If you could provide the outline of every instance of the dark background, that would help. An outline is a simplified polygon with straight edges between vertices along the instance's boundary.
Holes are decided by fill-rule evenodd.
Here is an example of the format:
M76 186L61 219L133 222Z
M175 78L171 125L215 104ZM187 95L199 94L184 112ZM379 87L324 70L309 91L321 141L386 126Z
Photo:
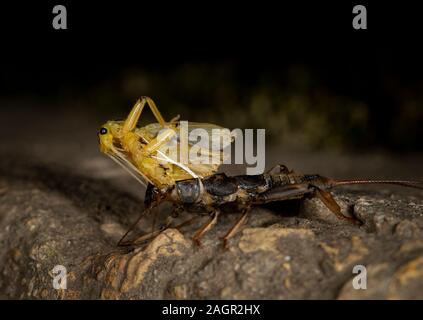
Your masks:
M166 120L180 113L185 120L217 123L230 127L266 128L268 141L289 147L316 150L411 152L422 151L423 96L421 35L422 25L418 7L407 2L381 4L361 2L298 2L292 3L228 1L185 2L155 1L90 2L63 1L59 2L1 4L1 60L0 97L3 109L22 110L22 116L30 123L33 114L75 112L98 118L99 124L110 118L126 116L138 96L147 95L155 99ZM68 30L54 30L51 25L53 7L56 3L66 5L68 13ZM352 25L352 7L357 4L366 4L368 16L368 30L353 30ZM153 118L146 115L146 123Z

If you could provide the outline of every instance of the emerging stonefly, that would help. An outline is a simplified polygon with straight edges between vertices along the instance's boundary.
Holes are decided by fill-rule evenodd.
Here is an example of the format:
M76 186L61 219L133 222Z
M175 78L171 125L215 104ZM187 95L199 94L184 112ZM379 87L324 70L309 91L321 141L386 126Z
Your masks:
M193 240L196 244L200 244L200 238L216 223L220 213L241 213L240 217L223 238L224 246L234 236L246 220L251 208L255 206L274 202L311 197L317 197L333 213L339 218L361 226L362 222L357 217L344 215L329 190L336 187L358 184L392 184L423 190L423 181L395 180L372 180L368 179L338 180L323 177L317 174L302 174L294 172L283 165L278 165L265 173L257 175L243 175L232 177L217 172L221 163L212 162L206 163L179 162L162 151L162 147L167 144L173 144L178 152L188 152L184 149L193 147L190 141L182 141L183 137L177 133L181 123L178 116L166 123L153 101L147 97L142 97L135 105L125 121L109 121L101 127L98 134L100 146L100 150L126 169L141 183L147 186L144 203L145 209L139 218L123 236L117 245L129 246L141 244L159 234L164 229L154 230L154 222L152 232L130 241L124 241L131 230L137 225L141 218L165 201L173 203L172 217L184 211L209 216L209 220L194 233ZM137 128L137 123L146 104L149 106L158 122ZM190 123L188 131L199 128L209 130L221 128L220 126L204 123ZM222 138L230 144L234 138L230 131L221 130L223 137L208 136L220 140ZM164 228L180 228L192 222L196 217L174 226L169 221ZM223 149L227 146L222 143L218 153L218 159L224 160ZM202 152L212 157L214 151L205 147ZM215 140L206 145L216 144Z
M165 121L152 99L148 97L142 97L135 104L125 121L107 121L100 129L98 134L100 150L122 166L142 184L149 183L159 188L166 188L174 185L176 181L180 181L190 178L203 178L216 173L220 165L225 159L224 149L233 141L234 137L231 132L217 125L205 123L188 122L187 134L188 138L192 130L201 129L211 133L207 135L211 140L217 137L210 132L217 129L220 131L219 141L210 141L200 150L202 155L214 159L207 162L191 161L188 156L187 161L178 161L164 152L163 147L171 145L180 155L189 154L194 142L189 140L183 141L187 137L179 134L182 120L181 122L178 115L168 122ZM157 122L138 128L137 124L146 105L149 106ZM215 146L218 142L219 149L209 147L214 144ZM197 142L194 147L200 148Z

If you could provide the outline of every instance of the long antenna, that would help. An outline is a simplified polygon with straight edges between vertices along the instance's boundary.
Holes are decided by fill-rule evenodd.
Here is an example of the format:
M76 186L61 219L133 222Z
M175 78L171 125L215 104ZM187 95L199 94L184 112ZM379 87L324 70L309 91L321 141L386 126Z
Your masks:
M346 185L350 185L361 184L359 185L368 184L385 184L396 185L414 188L423 190L423 181L398 180L373 180L365 179L343 180L336 180L330 179L329 183L330 187L334 187Z

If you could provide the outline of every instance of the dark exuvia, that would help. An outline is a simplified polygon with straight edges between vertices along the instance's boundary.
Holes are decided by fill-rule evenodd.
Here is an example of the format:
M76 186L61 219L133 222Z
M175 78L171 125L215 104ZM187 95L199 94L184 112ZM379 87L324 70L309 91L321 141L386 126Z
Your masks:
M142 217L163 202L168 201L173 203L173 209L172 216L176 216L183 211L205 215L210 215L209 221L194 233L193 240L196 244L200 244L200 238L216 223L220 213L242 213L239 219L223 238L225 247L230 238L234 236L246 219L251 207L255 205L262 205L274 202L297 199L302 199L306 197L318 197L338 218L346 220L357 225L362 225L361 221L356 218L343 215L340 207L328 190L338 186L358 184L392 184L420 189L423 189L423 182L419 181L391 180L337 180L320 176L316 174L300 174L287 169L285 165L278 165L266 173L259 175L244 175L229 177L223 173L215 174L203 179L190 179L177 182L174 186L164 189L159 189L149 183L145 198L145 210L137 221L125 234L119 242L119 245L135 245L153 237L163 230L154 231L133 241L124 241L129 232L133 229ZM173 228L179 228L193 221L193 218ZM169 222L166 228L171 226Z

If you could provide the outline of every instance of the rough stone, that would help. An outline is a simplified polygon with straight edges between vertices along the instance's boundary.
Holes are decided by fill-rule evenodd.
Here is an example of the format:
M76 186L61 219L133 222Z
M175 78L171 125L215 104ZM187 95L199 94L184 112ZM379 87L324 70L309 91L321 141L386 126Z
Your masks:
M203 237L201 248L192 244L191 237L207 216L180 230L168 229L151 241L134 249L117 247L116 242L141 213L144 189L110 160L99 154L95 134L96 122L83 124L80 117L73 122L63 121L43 115L30 123L33 135L29 144L27 136L18 131L3 130L0 148L0 297L11 299L270 299L384 299L423 298L423 192L402 188L393 190L383 187L338 189L333 193L345 214L353 214L365 223L359 227L337 219L318 199L253 209L246 224L230 242L227 250L223 249L221 239L238 218L239 214L220 215L218 224ZM295 170L345 178L379 174L394 178L418 177L422 159L394 160L377 157L379 165L370 165L374 157L363 155L339 157L312 153L296 155L278 150L265 158L285 163ZM367 290L355 290L351 284L355 276L352 271L356 264L367 266ZM52 286L56 275L52 271L57 264L67 269L67 288L57 290ZM148 233L151 229L153 216L146 216L132 236ZM162 226L170 211L169 206L163 206L157 218L157 227ZM180 216L180 222L191 217L185 213Z

